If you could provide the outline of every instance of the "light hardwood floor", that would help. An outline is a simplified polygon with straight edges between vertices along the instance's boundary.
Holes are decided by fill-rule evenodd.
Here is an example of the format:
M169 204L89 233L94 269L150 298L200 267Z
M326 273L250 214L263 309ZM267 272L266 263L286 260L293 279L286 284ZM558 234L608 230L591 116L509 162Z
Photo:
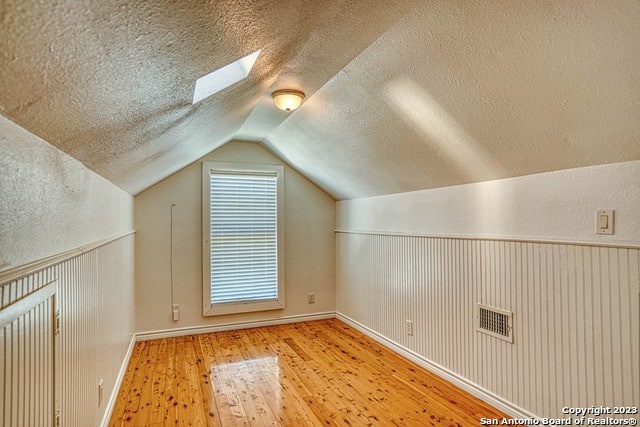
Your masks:
M504 414L389 350L338 320L333 319L320 321L148 341L137 343L117 400L110 426L154 426L177 425L210 426L242 426L391 425L426 426L430 425L479 426L479 418L502 418Z

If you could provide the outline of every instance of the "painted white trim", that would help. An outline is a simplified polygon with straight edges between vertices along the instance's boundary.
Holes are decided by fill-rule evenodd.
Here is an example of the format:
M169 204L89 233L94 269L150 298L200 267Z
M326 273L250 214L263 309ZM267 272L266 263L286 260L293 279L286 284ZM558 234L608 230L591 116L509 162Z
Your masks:
M130 361L136 341L136 335L133 334L124 359L122 363L112 391L107 403L101 424L102 427L108 426L112 415L123 380L130 362Z
M10 323L32 310L39 305L46 301L57 293L57 280L53 280L37 290L19 299L0 311L0 328L3 328Z
M308 314L288 316L279 318L254 321L228 323L219 325L178 328L154 331L141 332L136 334L136 341L144 341L157 339L177 337L200 334L217 332L262 327L326 319L335 318L335 312L332 311L328 312L324 312Z
M0 287L19 279L28 276L55 265L105 245L135 233L135 230L125 232L100 240L83 245L64 252L59 253L36 261L19 266L10 268L0 272Z
M361 332L384 346L450 382L516 419L540 418L498 396L461 376L433 362L358 322L339 312L336 312L336 318Z
M387 231L348 230L343 230L337 229L333 231L338 234L353 234L364 235L385 236L408 237L433 238L448 239L491 241L519 242L528 243L557 244L568 245L587 246L628 249L640 249L640 243L629 241L613 241L609 242L587 241L580 241L537 238L513 237L507 237L484 235L471 236L465 235L450 235L428 234L410 233Z
M285 284L284 261L285 257L284 248L285 225L284 216L285 209L284 190L284 166L272 164L210 161L204 161L202 165L202 226L203 282L202 286L203 298L203 316L211 316L279 309L285 308ZM261 175L274 176L276 180L276 245L277 296L275 301L257 301L253 300L241 302L232 302L221 304L211 304L212 295L211 248L211 177L214 173L252 175Z

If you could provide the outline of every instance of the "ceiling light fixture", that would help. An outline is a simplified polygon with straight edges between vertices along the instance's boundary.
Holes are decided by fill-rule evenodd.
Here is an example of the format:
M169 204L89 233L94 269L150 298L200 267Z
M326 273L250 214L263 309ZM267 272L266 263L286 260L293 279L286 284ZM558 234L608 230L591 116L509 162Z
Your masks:
M285 111L292 111L299 107L304 97L304 93L300 91L291 89L281 89L273 92L272 96L277 107Z

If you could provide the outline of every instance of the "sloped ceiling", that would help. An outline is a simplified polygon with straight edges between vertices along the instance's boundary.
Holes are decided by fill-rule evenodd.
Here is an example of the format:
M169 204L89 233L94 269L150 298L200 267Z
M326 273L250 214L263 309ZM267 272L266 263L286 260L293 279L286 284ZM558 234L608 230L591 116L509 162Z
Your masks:
M441 1L302 0L210 1L84 1L32 2L5 0L0 6L0 112L18 124L56 146L134 195L232 139L258 140L337 199L387 194L591 165L640 159L640 6L639 0ZM258 49L263 50L248 78L197 104L190 105L196 79ZM292 114L276 110L269 95L275 90L290 87L306 92L304 104Z

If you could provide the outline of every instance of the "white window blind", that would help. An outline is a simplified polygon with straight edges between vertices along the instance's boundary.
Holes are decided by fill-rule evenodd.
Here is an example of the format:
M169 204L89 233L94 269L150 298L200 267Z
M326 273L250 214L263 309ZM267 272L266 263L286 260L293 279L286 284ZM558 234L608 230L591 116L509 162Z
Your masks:
M256 301L274 301L278 299L278 196L277 191L278 177L276 172L231 172L211 170L209 175L210 207L210 305Z

